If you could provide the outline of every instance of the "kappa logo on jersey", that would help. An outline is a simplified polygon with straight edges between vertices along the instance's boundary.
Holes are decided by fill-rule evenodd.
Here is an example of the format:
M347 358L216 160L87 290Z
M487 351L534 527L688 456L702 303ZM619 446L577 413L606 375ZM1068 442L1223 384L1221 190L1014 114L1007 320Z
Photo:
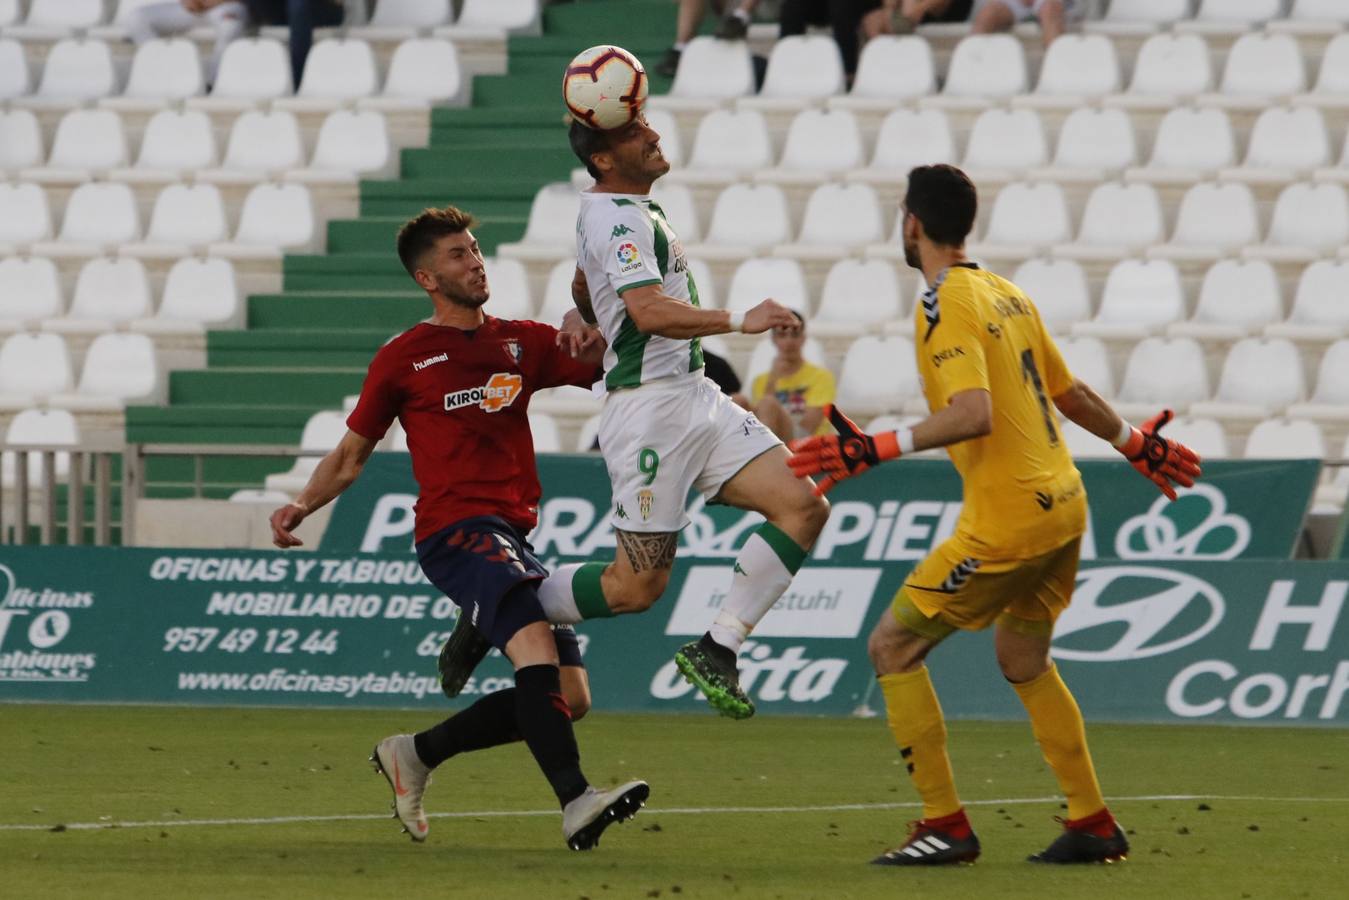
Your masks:
M625 235L634 233L633 230L624 224L620 224L615 226L611 234L611 239L615 239Z
M522 375L511 373L495 373L490 378L486 385L452 392L444 395L444 408L446 412L470 406L476 406L489 413L495 413L512 405L522 391Z
M637 247L632 242L625 242L618 246L616 253L620 274L625 274L642 269L644 265Z

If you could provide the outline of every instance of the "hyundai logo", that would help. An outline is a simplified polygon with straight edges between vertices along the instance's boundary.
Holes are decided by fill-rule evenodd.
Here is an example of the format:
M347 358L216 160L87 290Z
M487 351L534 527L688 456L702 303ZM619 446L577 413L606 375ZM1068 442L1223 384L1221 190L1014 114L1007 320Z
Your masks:
M1199 641L1217 627L1223 617L1224 603L1221 594L1206 581L1184 572L1161 568L1128 565L1099 567L1080 572L1072 603L1056 623L1053 656L1060 659L1086 661L1126 661L1162 655ZM1074 640L1071 648L1056 645L1069 635L1096 636L1096 640Z

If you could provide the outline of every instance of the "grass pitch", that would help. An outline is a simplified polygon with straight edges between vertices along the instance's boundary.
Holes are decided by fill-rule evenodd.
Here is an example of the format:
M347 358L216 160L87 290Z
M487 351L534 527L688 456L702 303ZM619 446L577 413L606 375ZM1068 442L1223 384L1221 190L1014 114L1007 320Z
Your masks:
M586 773L598 784L639 776L652 782L652 802L634 821L609 829L599 849L583 854L566 850L551 793L521 744L454 758L438 772L427 798L432 830L427 844L413 845L388 816L389 789L364 761L377 738L431 723L422 712L213 709L0 705L5 757L0 769L0 894L9 897L323 897L422 896L548 900L627 898L1114 897L1344 897L1349 869L1349 730L1093 725L1088 732L1106 792L1134 847L1123 864L1069 869L1034 866L1022 861L1057 834L1055 786L1024 723L951 723L951 751L960 787L985 850L976 866L926 871L869 868L866 860L900 841L920 809L882 721L772 718L733 722L712 717L594 714L578 725Z

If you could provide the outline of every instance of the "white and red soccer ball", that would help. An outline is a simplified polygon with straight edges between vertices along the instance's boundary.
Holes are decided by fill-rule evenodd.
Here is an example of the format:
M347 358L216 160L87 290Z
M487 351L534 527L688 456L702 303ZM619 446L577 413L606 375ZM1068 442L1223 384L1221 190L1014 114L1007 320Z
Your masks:
M599 130L611 130L625 126L639 115L648 93L648 78L640 61L632 54L622 48L611 45L599 45L581 52L566 67L562 86L563 98L572 117L587 127Z

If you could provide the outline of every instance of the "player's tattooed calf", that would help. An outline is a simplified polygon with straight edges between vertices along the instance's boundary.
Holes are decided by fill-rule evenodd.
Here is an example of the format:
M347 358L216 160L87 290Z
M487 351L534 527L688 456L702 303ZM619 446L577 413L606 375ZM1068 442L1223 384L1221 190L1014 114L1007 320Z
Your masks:
M677 532L648 534L616 530L618 540L632 565L634 572L665 569L671 568L676 554L678 536Z

